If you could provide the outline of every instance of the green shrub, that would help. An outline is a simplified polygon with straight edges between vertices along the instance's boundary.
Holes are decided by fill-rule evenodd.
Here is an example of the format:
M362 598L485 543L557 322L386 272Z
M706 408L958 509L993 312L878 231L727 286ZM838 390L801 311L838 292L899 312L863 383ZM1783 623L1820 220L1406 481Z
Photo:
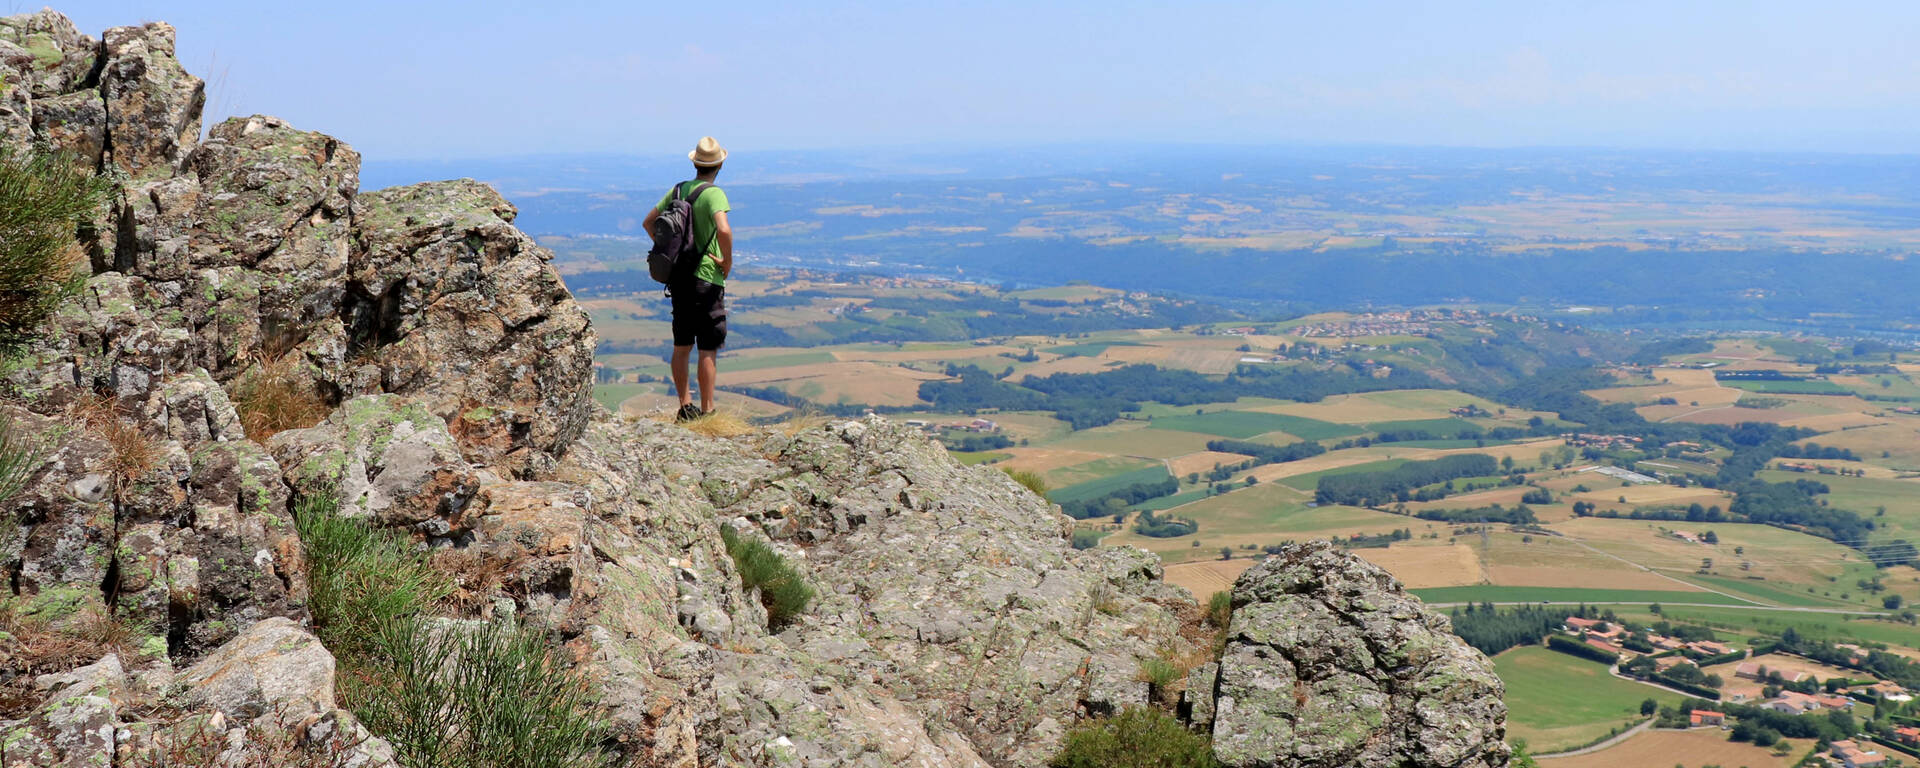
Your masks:
M36 151L24 153L0 146L0 352L34 336L62 300L73 294L84 281L76 232L79 224L92 218L105 196L106 184L78 165L70 155Z
M1100 533L1094 530L1077 528L1072 532L1070 540L1072 547L1077 550L1091 549L1097 547L1102 538Z
M609 731L581 679L569 671L544 632L503 619L472 625L414 619L391 624L382 634L380 645L392 654L382 674L359 681L364 702L357 712L371 729L392 741L400 763L409 768L558 768L605 765L610 759L601 746Z
M814 591L779 553L759 538L742 535L730 526L723 524L720 528L723 542L739 573L743 589L750 592L758 589L761 601L768 613L770 631L776 631L785 627L804 611L815 595Z
M1134 708L1113 716L1083 721L1068 733L1061 750L1048 764L1053 768L1217 768L1218 764L1212 756L1210 740L1207 736L1190 731L1173 716L1155 708Z
M1207 622L1216 628L1224 630L1228 627L1233 610L1231 593L1227 591L1216 591L1209 598L1206 606L1204 615Z
M1033 471L1001 468L1009 477L1038 496L1045 498L1049 489L1046 482L1041 474Z

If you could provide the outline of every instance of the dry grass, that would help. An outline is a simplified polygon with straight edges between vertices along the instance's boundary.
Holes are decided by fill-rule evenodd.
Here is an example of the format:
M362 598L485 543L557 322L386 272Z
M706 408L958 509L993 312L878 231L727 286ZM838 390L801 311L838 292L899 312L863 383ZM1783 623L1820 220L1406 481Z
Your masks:
M752 426L737 413L729 409L717 408L715 410L683 424L684 427L698 434L712 438L728 438L747 434L753 431Z
M1470 585L1480 583L1483 577L1480 558L1473 548L1461 545L1397 545L1386 548L1355 549L1354 554L1386 570L1400 580L1408 589Z
M117 653L131 666L139 660L137 644L144 634L138 625L95 608L89 609L62 628L42 618L20 614L14 604L0 600L0 632L8 636L7 646L0 659L5 659L5 670L0 672L0 720L22 718L39 704L42 697L32 686L34 676L67 671L93 662L110 652Z
M262 442L280 431L310 427L324 419L330 410L326 401L317 393L298 356L284 355L258 362L240 378L233 391L234 404L240 416L243 428L249 439Z
M1237 558L1224 561L1216 560L1198 561L1168 565L1164 569L1164 582L1186 589L1197 598L1217 592L1231 590L1239 575L1260 561L1252 558Z
M463 616L485 618L484 613L490 598L501 592L508 576L521 570L525 562L524 554L507 560L470 548L441 550L434 553L429 562L432 569L445 576L452 589L442 602Z
M1650 730L1639 734L1613 747L1580 756L1539 761L1542 768L1617 768L1622 766L1709 765L1748 766L1755 768L1785 768L1795 763L1792 756L1805 753L1807 742L1795 742L1787 757L1776 757L1766 749L1728 740L1724 732L1712 729L1697 731Z
M788 418L778 425L779 432L788 437L796 436L804 432L818 428L826 424L828 420L826 416L810 408L804 408L791 413Z
M70 415L74 421L85 425L109 445L108 466L117 490L123 489L159 463L160 449L157 441L145 434L139 425L126 417L110 396L96 396L78 400L70 409Z

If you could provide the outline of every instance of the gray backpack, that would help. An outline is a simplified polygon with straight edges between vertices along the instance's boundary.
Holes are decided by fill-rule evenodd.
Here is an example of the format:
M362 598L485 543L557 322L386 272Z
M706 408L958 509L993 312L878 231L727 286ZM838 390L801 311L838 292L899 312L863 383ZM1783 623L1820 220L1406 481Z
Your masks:
M652 225L653 246L648 255L649 270L653 279L669 286L685 284L695 274L710 243L704 245L695 243L694 230L694 204L702 193L713 185L707 182L699 182L689 193L685 183L675 185L671 198Z

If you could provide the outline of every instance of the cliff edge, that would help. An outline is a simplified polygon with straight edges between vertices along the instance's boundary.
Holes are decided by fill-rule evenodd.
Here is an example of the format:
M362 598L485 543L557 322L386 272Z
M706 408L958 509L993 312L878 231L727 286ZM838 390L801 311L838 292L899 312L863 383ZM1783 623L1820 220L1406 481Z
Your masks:
M358 153L341 141L264 116L228 119L200 135L204 85L174 59L174 28L159 22L86 36L56 12L0 18L0 146L56 148L112 182L106 206L76 231L87 278L35 341L0 365L0 417L31 447L35 469L0 512L0 766L148 764L155 755L193 755L211 765L415 766L406 747L366 728L346 699L367 687L315 633L314 574L341 564L313 561L299 518L324 497L341 518L401 539L452 585L434 602L436 632L503 621L538 629L606 725L601 746L628 765L1043 766L1077 723L1136 707L1164 707L1211 741L1224 766L1504 766L1501 689L1488 664L1381 571L1324 544L1296 547L1242 577L1219 656L1189 594L1161 582L1158 559L1137 549L1071 549L1069 519L998 471L960 466L937 444L882 419L796 423L718 439L652 420L617 419L591 400L593 329L538 245L512 226L515 208L487 186L467 179L360 192ZM797 616L770 616L765 591L744 586L738 541L772 551L813 593ZM1178 665L1181 679L1144 673L1154 663Z

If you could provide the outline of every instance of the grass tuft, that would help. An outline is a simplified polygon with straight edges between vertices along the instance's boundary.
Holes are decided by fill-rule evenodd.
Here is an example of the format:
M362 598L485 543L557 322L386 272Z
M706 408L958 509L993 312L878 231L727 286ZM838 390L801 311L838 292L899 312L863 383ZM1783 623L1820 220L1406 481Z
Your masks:
M793 437L810 430L815 429L827 423L828 417L809 407L794 410L779 425L780 432L787 437Z
M314 389L310 380L303 372L298 355L284 355L274 359L258 362L239 379L234 391L234 403L247 437L260 443L280 431L310 427L324 419L330 411L328 404Z
M740 575L743 589L749 592L758 591L763 605L768 613L770 631L778 631L791 623L804 611L815 595L815 591L779 553L763 540L740 533L724 523L720 528L723 542Z
M1002 469L1010 478L1036 495L1045 499L1049 490L1047 483L1041 474L1032 471L1003 468Z
M1216 591L1209 598L1205 608L1204 617L1207 623L1219 630L1225 630L1230 624L1233 609L1231 592L1227 591Z
M722 438L733 437L750 433L754 428L737 413L731 410L715 408L715 410L683 424L683 426L696 433L711 438Z

